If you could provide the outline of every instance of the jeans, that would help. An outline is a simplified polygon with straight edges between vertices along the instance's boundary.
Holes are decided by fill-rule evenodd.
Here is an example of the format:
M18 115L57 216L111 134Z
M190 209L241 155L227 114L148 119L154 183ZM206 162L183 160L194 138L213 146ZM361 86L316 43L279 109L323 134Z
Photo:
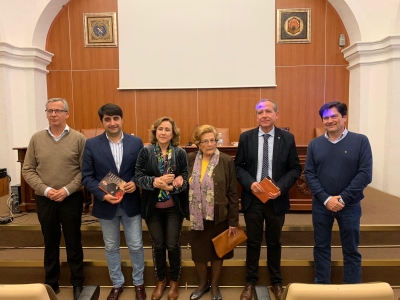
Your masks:
M341 241L344 266L343 271L343 283L349 284L361 282L361 265L362 257L358 250L358 246L360 241L360 229L361 207L360 202L354 205L348 204L340 211L336 213L330 211L321 203L313 198L312 209L312 216L314 231L315 246L314 247L315 283L323 283L330 284L331 262L331 251L332 227L335 219L337 220Z
M255 285L258 280L258 273L260 253L263 234L264 220L265 222L265 236L267 247L267 255L268 269L272 285L280 284L282 283L282 279L280 267L281 255L281 243L280 241L283 224L285 219L285 215L276 215L273 209L271 200L265 204L255 198L249 208L244 212L244 216L246 224L247 243L246 258L246 265L247 269L246 280L247 282Z
M171 207L163 209L155 208L152 214L146 220L152 242L153 258L157 280L161 281L166 278L166 250L168 250L168 257L170 269L170 279L174 281L179 281L181 270L181 251L180 240L183 217L175 207Z
M60 262L59 258L60 252L61 229L63 233L66 247L67 259L71 274L70 281L73 286L82 286L84 278L83 271L83 253L81 241L81 221L83 205L83 193L80 191L67 196L62 202L55 202L44 196L35 195L37 212L44 238L45 250L44 257L45 279L45 283L50 285L55 291L59 286L58 282L60 275Z
M122 224L124 231L125 239L129 250L131 263L133 270L132 275L133 279L133 283L135 286L142 285L144 282L143 276L144 268L144 255L142 235L142 222L140 214L129 218L119 203L115 217L111 220L99 219L102 228L103 238L105 244L106 258L108 266L110 278L114 287L121 287L124 283L124 277L121 269L120 246L120 223Z

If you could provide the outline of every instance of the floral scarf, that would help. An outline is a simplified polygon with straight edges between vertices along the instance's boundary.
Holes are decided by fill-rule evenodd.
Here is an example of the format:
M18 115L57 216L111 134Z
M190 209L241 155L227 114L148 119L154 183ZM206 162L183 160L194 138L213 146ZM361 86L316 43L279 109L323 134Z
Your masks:
M157 159L158 164L158 168L161 174L164 174L164 172L169 166L171 162L172 152L172 147L170 143L169 145L166 152L166 159L165 161L160 147L158 143L156 143L154 147L154 153ZM160 189L160 193L159 191L157 202L163 202L167 201L170 197L169 192L164 190Z
M199 150L195 159L189 191L189 201L190 225L192 230L204 230L203 219L208 220L214 220L214 182L212 177L214 169L219 162L220 151L217 148L210 160L202 181L200 183L202 161L203 153Z

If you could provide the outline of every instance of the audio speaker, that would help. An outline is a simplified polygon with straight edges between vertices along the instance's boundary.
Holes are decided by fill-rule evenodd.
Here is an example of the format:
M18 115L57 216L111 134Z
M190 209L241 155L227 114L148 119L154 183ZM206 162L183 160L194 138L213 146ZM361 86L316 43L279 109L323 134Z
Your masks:
M11 186L12 205L12 213L20 213L19 205L20 205L21 186L20 184L19 184Z

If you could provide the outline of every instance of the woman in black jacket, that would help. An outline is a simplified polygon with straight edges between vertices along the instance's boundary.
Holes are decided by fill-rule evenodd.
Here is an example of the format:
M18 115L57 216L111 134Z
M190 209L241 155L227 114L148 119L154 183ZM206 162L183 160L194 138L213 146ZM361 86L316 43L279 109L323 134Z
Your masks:
M146 220L152 242L153 258L157 280L156 287L152 294L152 300L160 300L166 285L166 250L168 250L168 257L170 268L170 289L168 295L168 300L176 300L178 297L179 279L181 271L181 254L180 239L183 219L186 212L186 203L185 192L187 185L188 166L186 153L182 148L178 148L180 136L179 130L173 120L168 117L162 117L154 122L151 129L151 145L142 148L137 160L135 174L137 186L142 189L142 218Z

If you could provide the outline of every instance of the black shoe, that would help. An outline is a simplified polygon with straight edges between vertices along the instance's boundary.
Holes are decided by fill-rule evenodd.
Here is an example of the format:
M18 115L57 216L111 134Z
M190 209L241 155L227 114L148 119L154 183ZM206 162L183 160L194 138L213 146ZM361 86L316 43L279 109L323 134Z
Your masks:
M205 293L209 292L210 290L210 285L207 281L207 283L205 287L202 291L198 292L193 292L190 296L190 300L196 300L200 299L203 295Z
M212 294L212 300L222 300L222 295L221 294L215 295Z
M73 296L74 298L72 299L76 300L78 299L80 295L83 290L83 286L73 286Z

